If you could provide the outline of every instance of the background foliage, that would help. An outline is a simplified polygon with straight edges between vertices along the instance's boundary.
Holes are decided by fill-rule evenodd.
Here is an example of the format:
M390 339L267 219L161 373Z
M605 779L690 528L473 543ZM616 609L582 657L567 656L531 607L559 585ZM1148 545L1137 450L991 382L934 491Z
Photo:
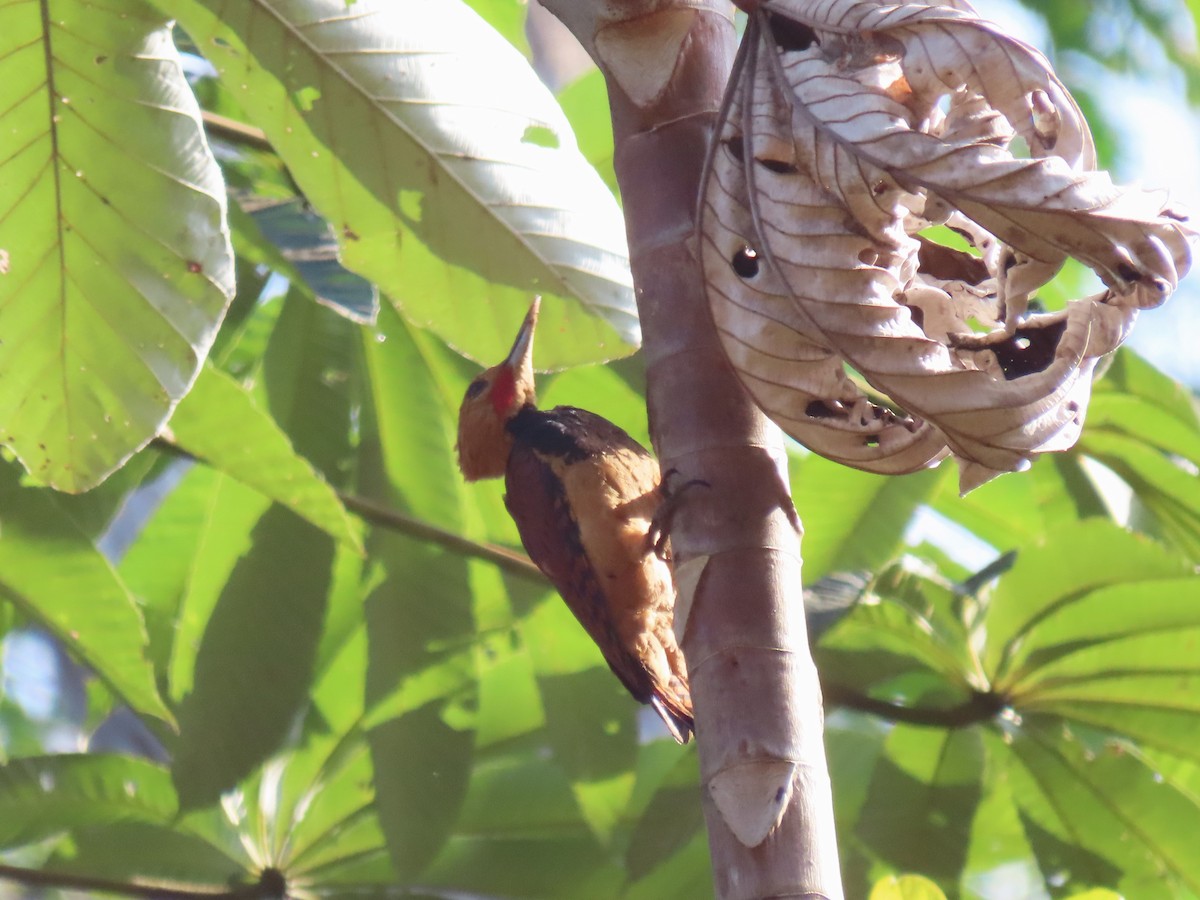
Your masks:
M546 295L538 363L564 371L541 379L541 401L593 407L647 441L638 357L595 365L630 351L636 332L603 98L595 71L563 90L561 109L524 62L523 3L495 0L460 0L407 0L403 17L370 0L106 0L19 0L0 12L0 442L0 630L5 636L0 702L0 847L7 862L54 873L223 885L281 871L295 896L441 896L695 898L711 895L693 749L676 747L630 701L564 606L523 559L497 483L465 487L454 465L455 409L476 362L501 356L533 290ZM826 582L842 615L821 617L817 655L830 704L828 737L848 896L959 897L1200 897L1200 579L1200 414L1194 395L1127 350L1100 381L1080 447L959 498L949 469L885 480L795 452L790 462L810 582L841 572L867 573L846 613L848 579ZM1139 47L1166 51L1162 71L1196 99L1195 20L1186 4L1034 4L1065 60L1084 53L1112 70L1140 69ZM418 102L397 92L402 73L437 58ZM1100 118L1101 146L1113 153L1121 138ZM1096 41L1118 28L1130 41Z

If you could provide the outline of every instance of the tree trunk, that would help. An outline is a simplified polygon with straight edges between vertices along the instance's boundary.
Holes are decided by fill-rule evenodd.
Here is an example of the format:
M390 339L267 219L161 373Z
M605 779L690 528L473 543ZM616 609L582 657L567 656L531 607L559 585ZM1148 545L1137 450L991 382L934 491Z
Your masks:
M616 142L616 171L623 198L646 357L651 434L664 471L676 470L671 486L699 478L710 486L689 488L670 530L680 592L675 624L687 659L695 709L704 804L718 894L721 898L842 897L830 787L824 751L820 689L806 639L798 533L794 526L781 433L755 408L726 362L708 313L694 251L696 201L705 152L731 65L735 38L730 4L720 0L543 0L590 52L607 78Z

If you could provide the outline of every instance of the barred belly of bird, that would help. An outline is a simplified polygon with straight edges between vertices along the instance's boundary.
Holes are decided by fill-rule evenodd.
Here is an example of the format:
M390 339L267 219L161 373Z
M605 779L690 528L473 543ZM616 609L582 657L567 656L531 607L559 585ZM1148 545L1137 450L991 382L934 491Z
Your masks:
M1188 268L1196 232L1179 210L1166 206L1162 193L1115 186L1097 167L1092 137L1079 108L1041 53L978 17L964 0L899 4L862 0L742 0L749 17L706 166L698 238L708 300L727 356L759 406L792 437L824 456L871 472L904 474L955 456L963 493L1001 473L1025 469L1039 453L1067 450L1079 439L1097 361L1124 341L1139 311L1164 303ZM1070 256L1094 269L1106 289L1047 312L1035 296Z

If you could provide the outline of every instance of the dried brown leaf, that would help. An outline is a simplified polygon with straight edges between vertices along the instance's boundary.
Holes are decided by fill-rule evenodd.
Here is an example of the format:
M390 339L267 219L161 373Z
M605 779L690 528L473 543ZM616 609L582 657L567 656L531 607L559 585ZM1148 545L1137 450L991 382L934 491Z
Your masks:
M731 361L758 402L789 434L823 455L873 472L903 472L934 464L948 452L959 458L964 491L1002 472L1024 468L1037 453L1068 449L1079 436L1096 360L1121 344L1139 309L1163 303L1189 265L1193 231L1159 194L1115 186L1096 166L1092 139L1078 107L1041 54L974 15L965 3L885 5L873 0L764 0L752 14L707 171L701 215L701 257L714 318ZM1093 268L1109 289L1052 314L1026 315L1029 300L1070 255ZM917 233L942 222L968 237L980 256L931 247ZM857 386L847 370L856 372L891 402L879 404Z

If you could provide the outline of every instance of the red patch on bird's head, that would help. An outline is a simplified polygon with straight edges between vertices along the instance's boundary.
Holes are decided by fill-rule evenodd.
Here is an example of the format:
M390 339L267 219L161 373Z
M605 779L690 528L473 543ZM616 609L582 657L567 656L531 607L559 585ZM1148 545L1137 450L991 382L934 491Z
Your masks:
M508 366L503 366L499 370L493 383L490 395L491 402L498 416L502 417L511 409L516 397L516 385L514 373Z

